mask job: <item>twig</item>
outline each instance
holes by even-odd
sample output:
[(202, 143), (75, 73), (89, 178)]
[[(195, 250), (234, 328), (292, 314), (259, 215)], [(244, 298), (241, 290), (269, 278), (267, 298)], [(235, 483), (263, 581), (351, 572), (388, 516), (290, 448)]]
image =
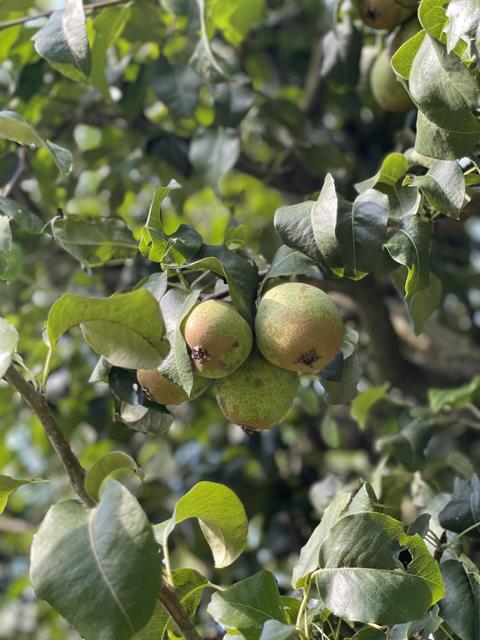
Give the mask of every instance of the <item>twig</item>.
[(35, 389), (33, 385), (24, 378), (12, 364), (4, 376), (7, 382), (18, 391), (24, 401), (39, 419), (51, 444), (63, 463), (73, 489), (80, 499), (90, 508), (96, 505), (85, 490), (84, 481), (85, 471), (74, 454), (46, 400), (45, 396)]
[(3, 197), (8, 197), (15, 186), (17, 182), (26, 168), (26, 158), (25, 149), (22, 147), (20, 147), (18, 153), (18, 164), (15, 171), (10, 179), (0, 191), (0, 195)]
[(186, 640), (202, 640), (196, 629), (195, 626), (182, 605), (174, 589), (163, 581), (161, 589), (159, 599), (177, 625), (182, 634)]
[[(42, 13), (34, 14), (11, 20), (0, 23), (0, 30), (6, 29), (15, 26), (24, 24), (27, 22), (41, 18), (49, 18), (57, 10), (50, 10)], [(131, 0), (105, 0), (100, 2), (91, 4), (84, 5), (85, 12), (94, 11), (103, 8), (126, 3)]]

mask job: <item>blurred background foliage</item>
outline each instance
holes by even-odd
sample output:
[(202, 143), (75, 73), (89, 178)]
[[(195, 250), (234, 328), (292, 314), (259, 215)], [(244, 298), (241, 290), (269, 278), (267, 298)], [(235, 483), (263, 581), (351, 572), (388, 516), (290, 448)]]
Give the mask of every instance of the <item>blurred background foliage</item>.
[[(55, 71), (35, 51), (31, 39), (42, 23), (33, 21), (0, 31), (0, 107), (16, 110), (50, 140), (73, 151), (74, 170), (62, 180), (46, 150), (25, 153), (23, 171), (10, 196), (51, 226), (48, 234), (34, 235), (12, 225), (16, 250), (9, 274), (0, 285), (0, 314), (16, 326), (20, 335), (19, 351), (32, 372), (40, 373), (47, 351), (41, 335), (50, 305), (64, 292), (104, 296), (128, 287), (159, 269), (135, 251), (155, 187), (175, 179), (182, 185), (165, 201), (164, 222), (169, 232), (184, 222), (193, 224), (208, 243), (245, 247), (270, 260), (281, 243), (271, 224), (277, 207), (310, 198), (319, 192), (326, 172), (331, 171), (343, 196), (354, 196), (354, 184), (375, 174), (383, 157), (392, 150), (405, 151), (414, 144), (414, 113), (389, 114), (376, 105), (369, 91), (368, 70), (385, 37), (361, 27), (353, 8), (345, 1), (338, 12), (336, 0), (257, 0), (247, 3), (249, 15), (239, 14), (234, 27), (210, 29), (212, 53), (231, 79), (222, 80), (200, 41), (198, 5), (190, 0), (140, 0), (87, 13), (93, 65), (93, 84), (74, 83)], [(263, 434), (249, 436), (225, 422), (211, 391), (195, 402), (174, 409), (174, 423), (165, 438), (135, 432), (116, 418), (111, 391), (104, 382), (88, 382), (97, 360), (76, 329), (62, 339), (54, 357), (47, 395), (83, 465), (88, 467), (103, 453), (119, 448), (133, 455), (145, 471), (145, 483), (133, 488), (154, 523), (168, 518), (176, 499), (202, 478), (225, 483), (240, 496), (251, 522), (248, 551), (230, 568), (213, 573), (207, 546), (195, 524), (187, 521), (174, 536), (173, 565), (196, 567), (215, 581), (226, 585), (263, 567), (274, 571), (283, 592), (288, 592), (292, 565), (331, 497), (342, 487), (357, 488), (362, 479), (371, 479), (388, 511), (409, 521), (426, 505), (434, 515), (445, 505), (456, 475), (466, 478), (480, 469), (479, 411), (475, 404), (479, 385), (473, 385), (463, 401), (444, 404), (437, 413), (429, 409), (422, 369), (400, 370), (399, 349), (413, 364), (452, 377), (452, 386), (468, 383), (480, 364), (480, 225), (472, 203), (466, 221), (440, 217), (435, 224), (431, 267), (443, 284), (443, 301), (421, 336), (415, 336), (398, 293), (383, 276), (389, 264), (368, 284), (370, 309), (387, 311), (399, 343), (384, 342), (384, 358), (399, 375), (395, 377), (372, 365), (372, 351), (385, 336), (350, 287), (328, 283), (348, 326), (359, 331), (360, 391), (387, 381), (394, 385), (359, 424), (347, 404), (327, 406), (321, 385), (306, 378), (283, 425)], [(27, 577), (30, 538), (51, 503), (70, 494), (65, 475), (38, 422), (4, 383), (0, 383), (0, 472), (17, 477), (44, 477), (50, 482), (18, 489), (0, 520), (0, 638), (11, 640), (79, 638), (52, 609), (35, 598)], [(64, 3), (0, 0), (0, 22), (60, 6)], [(18, 163), (18, 147), (0, 140), (0, 187), (7, 184)], [(86, 266), (84, 257), (93, 233), (100, 233), (111, 259), (98, 269)], [(129, 240), (120, 248), (113, 240), (113, 226)], [(469, 555), (479, 562), (480, 545), (473, 540)], [(51, 237), (60, 219), (63, 236)]]

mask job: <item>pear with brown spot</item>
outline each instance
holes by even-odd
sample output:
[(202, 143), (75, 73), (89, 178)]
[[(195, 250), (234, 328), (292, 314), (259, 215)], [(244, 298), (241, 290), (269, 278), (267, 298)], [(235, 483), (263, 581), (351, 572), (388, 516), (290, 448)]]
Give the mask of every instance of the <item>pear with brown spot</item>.
[(418, 5), (417, 0), (357, 0), (358, 11), (361, 19), (368, 26), (374, 29), (379, 29), (391, 31), (398, 25), (404, 22), (416, 12)]
[(247, 431), (265, 430), (280, 422), (289, 409), (295, 397), (298, 385), (298, 374), (277, 367), (266, 360), (259, 353), (253, 352), (243, 365), (231, 375), (216, 382), (216, 389), (217, 401), (223, 413), (229, 421), (240, 426)]
[(186, 319), (184, 327), (184, 335), (194, 365), (201, 376), (215, 379), (224, 377), (232, 373), (241, 366), (248, 356), (252, 348), (253, 340), (252, 330), (247, 322), (230, 303), (218, 300), (207, 300), (195, 306)]
[(270, 362), (283, 369), (300, 372), (315, 372), (326, 366), (334, 357), (340, 346), (343, 333), (343, 324), (336, 306), (327, 294), (316, 287), (301, 283), (286, 283), (274, 287), (265, 293), (258, 306), (255, 325), (257, 346), (264, 357)]
[(209, 381), (196, 375), (192, 391), (190, 397), (181, 386), (175, 383), (157, 369), (139, 369), (137, 372), (137, 379), (140, 385), (150, 399), (162, 405), (178, 405), (196, 398), (200, 396), (209, 386)]

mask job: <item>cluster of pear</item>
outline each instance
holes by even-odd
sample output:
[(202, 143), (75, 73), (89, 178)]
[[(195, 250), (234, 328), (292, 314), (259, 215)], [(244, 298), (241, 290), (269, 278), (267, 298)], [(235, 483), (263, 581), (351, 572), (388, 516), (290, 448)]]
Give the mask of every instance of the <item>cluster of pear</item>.
[(336, 306), (326, 293), (311, 285), (300, 283), (285, 283), (273, 287), (265, 293), (258, 304), (254, 334), (249, 323), (242, 317), (231, 303), (220, 300), (206, 300), (195, 306), (183, 323), (183, 333), (195, 370), (195, 383), (190, 398), (180, 386), (174, 383), (158, 370), (138, 370), (137, 375), (139, 383), (153, 401), (167, 405), (178, 404), (197, 398), (214, 379), (217, 401), (227, 420), (249, 430), (265, 430), (282, 420), (293, 402), (297, 391), (299, 372), (316, 372), (328, 364), (339, 350), (343, 333), (343, 324)]
[(421, 27), (415, 14), (418, 6), (416, 0), (357, 0), (358, 11), (363, 22), (371, 28), (392, 31), (397, 28), (396, 33), (391, 36), (385, 48), (378, 54), (373, 63), (370, 72), (370, 87), (375, 101), (385, 110), (395, 112), (405, 112), (413, 108), (413, 104), (407, 92), (397, 78), (391, 66), (391, 58), (398, 48), (419, 31)]

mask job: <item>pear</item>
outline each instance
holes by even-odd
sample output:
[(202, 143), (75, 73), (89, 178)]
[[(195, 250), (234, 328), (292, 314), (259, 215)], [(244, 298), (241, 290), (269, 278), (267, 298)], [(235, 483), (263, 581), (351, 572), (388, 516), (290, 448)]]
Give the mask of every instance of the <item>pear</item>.
[(194, 365), (200, 376), (217, 379), (224, 377), (232, 373), (241, 366), (248, 356), (252, 348), (253, 340), (252, 330), (246, 321), (230, 303), (218, 300), (208, 300), (196, 305), (187, 317), (184, 326), (184, 335)]
[(216, 382), (216, 391), (217, 401), (223, 413), (231, 423), (240, 425), (246, 430), (254, 431), (267, 429), (281, 421), (291, 405), (295, 397), (298, 385), (298, 377), (295, 373), (279, 368), (265, 360), (260, 354), (253, 352), (243, 365), (232, 374)]
[(397, 79), (395, 74), (391, 66), (391, 59), (387, 50), (382, 50), (376, 59), (372, 67), (370, 75), (370, 84), (372, 93), (378, 105), (387, 111), (396, 112), (405, 112), (415, 107), (414, 106), (408, 94), (402, 85)]
[(196, 375), (191, 396), (188, 396), (184, 389), (179, 385), (173, 382), (157, 369), (139, 369), (137, 372), (137, 378), (140, 385), (144, 389), (151, 400), (163, 405), (178, 405), (196, 398), (200, 396), (209, 386), (209, 381)]
[(390, 31), (413, 15), (416, 11), (418, 6), (416, 0), (357, 0), (358, 11), (361, 19), (368, 26), (375, 29), (384, 29)]
[(316, 287), (301, 283), (284, 283), (269, 290), (262, 298), (258, 306), (255, 324), (257, 346), (264, 357), (273, 364), (284, 369), (301, 372), (314, 372), (326, 366), (333, 358), (339, 349), (343, 333), (343, 324), (336, 306), (327, 294)]

